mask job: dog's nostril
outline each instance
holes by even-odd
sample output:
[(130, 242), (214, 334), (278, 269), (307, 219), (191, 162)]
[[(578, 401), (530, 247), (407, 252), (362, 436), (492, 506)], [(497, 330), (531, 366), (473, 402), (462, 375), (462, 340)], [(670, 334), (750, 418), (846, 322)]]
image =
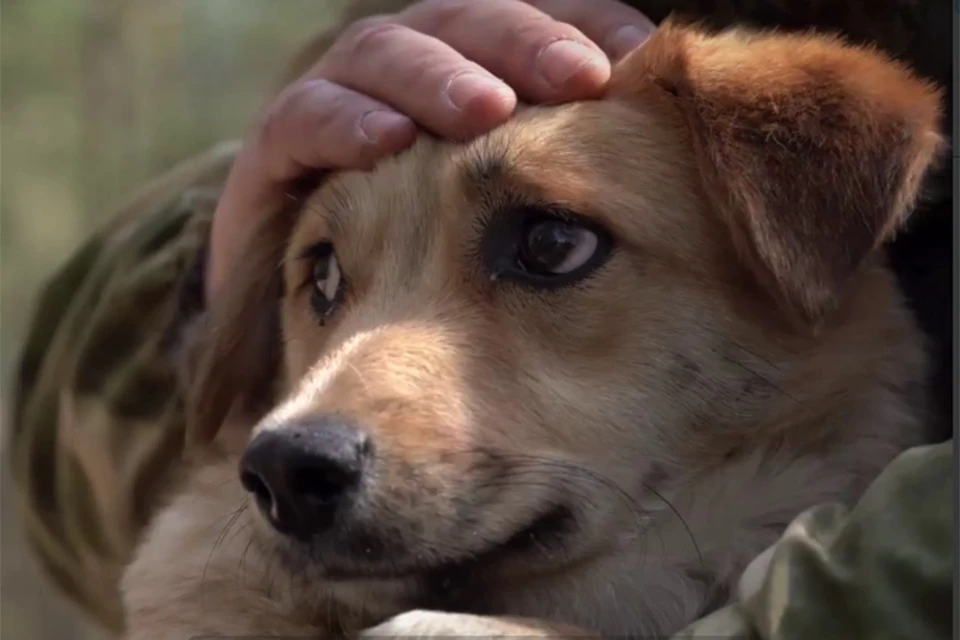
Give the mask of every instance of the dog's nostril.
[(240, 475), (240, 483), (253, 497), (261, 511), (272, 514), (276, 509), (272, 493), (267, 485), (259, 475), (249, 471), (243, 471)]
[(272, 504), (272, 495), (268, 487), (258, 475), (249, 471), (243, 471), (240, 476), (241, 484), (247, 492), (252, 493), (258, 502), (267, 505)]
[(354, 471), (334, 466), (318, 466), (297, 469), (292, 472), (290, 480), (291, 490), (316, 503), (328, 503), (337, 499), (341, 496), (345, 488), (354, 485), (360, 473)]

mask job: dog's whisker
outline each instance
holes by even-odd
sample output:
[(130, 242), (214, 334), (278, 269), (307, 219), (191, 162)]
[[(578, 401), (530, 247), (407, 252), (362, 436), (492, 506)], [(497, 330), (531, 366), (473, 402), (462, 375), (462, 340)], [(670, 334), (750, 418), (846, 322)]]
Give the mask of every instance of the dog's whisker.
[(511, 461), (518, 460), (523, 460), (535, 466), (540, 466), (544, 468), (559, 469), (566, 472), (571, 472), (596, 483), (610, 490), (628, 505), (638, 506), (635, 499), (622, 487), (617, 483), (603, 474), (573, 462), (544, 457), (540, 457), (529, 454), (506, 454), (503, 458)]
[(803, 404), (795, 397), (769, 378), (761, 374), (746, 364), (738, 360), (731, 358), (725, 358), (726, 361), (735, 366), (740, 368), (745, 371), (755, 379), (761, 381), (764, 385), (780, 394), (784, 397), (799, 405)]
[[(759, 381), (769, 388), (780, 394), (784, 397), (798, 404), (803, 404), (800, 400), (788, 392), (780, 385), (775, 382), (769, 377), (748, 364), (741, 359), (725, 355), (719, 349), (715, 352), (722, 357), (724, 361), (741, 369), (753, 378)], [(718, 333), (714, 327), (703, 329), (717, 336), (720, 344), (728, 345), (746, 354), (751, 358), (762, 363), (766, 367), (775, 372), (781, 371), (782, 367), (774, 362), (769, 358), (761, 355), (754, 350), (747, 347), (737, 340), (731, 342), (728, 335)]]
[(341, 633), (345, 636), (349, 633), (346, 627), (344, 619), (343, 607), (339, 601), (335, 599), (332, 599), (334, 604), (336, 624)]
[(204, 608), (207, 580), (207, 573), (213, 557), (219, 546), (220, 546), (231, 529), (242, 515), (248, 503), (244, 502), (234, 511), (228, 517), (228, 521), (212, 545), (201, 572), (200, 583), (200, 590), (201, 608)]
[(648, 485), (644, 485), (644, 488), (652, 493), (660, 499), (679, 520), (690, 538), (700, 563), (703, 563), (703, 557), (695, 536), (685, 519), (672, 503), (654, 488)]
[(243, 502), (237, 509), (230, 514), (229, 519), (212, 545), (211, 552), (212, 553), (223, 543), (228, 533), (247, 508), (247, 503)]
[(342, 635), (346, 635), (343, 629), (336, 611), (337, 606), (334, 598), (330, 594), (325, 594), (325, 597), (321, 601), (326, 607), (328, 620), (339, 628), (339, 630)]
[[(627, 505), (630, 511), (630, 519), (635, 525), (634, 532), (638, 538), (642, 538), (650, 528), (653, 522), (645, 510), (634, 502)], [(492, 482), (484, 484), (482, 488), (526, 489), (530, 488), (545, 489), (557, 489), (556, 485), (510, 480), (501, 482)], [(588, 504), (597, 500), (597, 496), (584, 491), (579, 491), (577, 486), (568, 487), (568, 492), (572, 494), (583, 503)]]
[[(578, 475), (586, 480), (611, 491), (619, 496), (624, 502), (635, 506), (637, 510), (641, 510), (632, 496), (616, 482), (600, 473), (570, 461), (558, 460), (554, 458), (526, 454), (498, 453), (494, 457), (482, 458), (472, 464), (475, 468), (482, 469), (487, 464), (498, 468), (507, 463), (509, 477), (516, 477), (520, 472), (533, 473), (549, 469), (553, 470), (558, 469)], [(551, 481), (564, 480), (566, 476), (559, 476), (555, 478), (551, 477)], [(469, 455), (478, 455), (477, 452), (469, 452)]]
[(279, 557), (279, 549), (274, 548), (269, 555), (269, 557), (265, 565), (264, 572), (264, 581), (266, 585), (266, 597), (269, 599), (273, 597), (274, 584), (273, 573), (274, 560)]
[(247, 555), (254, 542), (254, 538), (251, 536), (247, 542), (242, 553), (238, 561), (238, 570), (244, 581), (246, 585), (247, 568), (246, 561)]
[[(532, 464), (547, 467), (558, 467), (594, 481), (611, 490), (628, 505), (639, 520), (643, 517), (644, 510), (631, 495), (614, 481), (604, 475), (571, 462), (533, 456), (529, 455), (511, 454), (506, 458), (527, 458)], [(700, 562), (704, 560), (694, 534), (685, 519), (675, 506), (658, 491), (645, 483), (644, 488), (655, 496), (666, 505), (669, 510), (677, 517), (689, 536)], [(640, 528), (645, 531), (645, 526)]]

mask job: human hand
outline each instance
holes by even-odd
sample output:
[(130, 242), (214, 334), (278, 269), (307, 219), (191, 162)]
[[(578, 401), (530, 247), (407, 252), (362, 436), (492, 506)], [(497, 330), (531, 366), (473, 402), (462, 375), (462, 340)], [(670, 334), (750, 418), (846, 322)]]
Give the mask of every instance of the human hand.
[(419, 127), (446, 138), (465, 139), (492, 129), (510, 116), (519, 98), (529, 103), (557, 103), (599, 96), (609, 78), (611, 64), (648, 38), (654, 25), (639, 12), (616, 0), (423, 0), (400, 12), (363, 19), (348, 26), (329, 50), (301, 78), (282, 91), (258, 123), (239, 152), (215, 212), (206, 284), (208, 298), (219, 289), (248, 236), (262, 218), (280, 210), (289, 182), (315, 169), (367, 168), (377, 160), (411, 145)]

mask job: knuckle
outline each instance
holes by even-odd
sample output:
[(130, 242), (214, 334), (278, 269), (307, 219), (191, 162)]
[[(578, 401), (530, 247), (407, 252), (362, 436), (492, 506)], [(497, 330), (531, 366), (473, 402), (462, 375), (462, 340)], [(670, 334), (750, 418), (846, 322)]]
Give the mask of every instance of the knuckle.
[(574, 37), (583, 38), (583, 36), (576, 27), (566, 22), (559, 21), (545, 14), (528, 16), (524, 19), (517, 21), (513, 28), (516, 35), (520, 40), (534, 46), (544, 46), (558, 39)]
[(261, 147), (268, 147), (277, 139), (279, 124), (282, 120), (286, 102), (286, 92), (284, 92), (261, 113), (256, 129), (257, 133), (256, 135)]
[(547, 16), (529, 16), (517, 21), (508, 28), (508, 35), (506, 39), (518, 53), (526, 60), (534, 60), (544, 48), (556, 41), (569, 38), (578, 33), (576, 29), (565, 23), (558, 22)]
[(470, 3), (476, 0), (421, 0), (406, 11), (414, 12), (425, 22), (424, 31), (435, 33), (442, 31), (451, 24), (459, 20), (464, 14)]
[(349, 106), (345, 89), (326, 79), (314, 79), (304, 83), (297, 93), (291, 99), (291, 109), (292, 117), (291, 124), (296, 124), (299, 131), (314, 130), (328, 125), (333, 118)]
[(273, 152), (277, 151), (307, 131), (313, 131), (326, 126), (337, 113), (345, 107), (344, 97), (335, 84), (325, 79), (317, 79), (295, 83), (287, 88), (264, 112), (260, 117), (258, 137), (261, 147)]
[(419, 7), (426, 11), (434, 12), (457, 11), (461, 10), (469, 3), (474, 0), (419, 0), (414, 6)]
[(527, 4), (549, 15), (554, 15), (557, 13), (556, 8), (549, 0), (522, 0)]
[(297, 96), (302, 86), (300, 82), (284, 90), (261, 114), (258, 127), (260, 140), (269, 145), (278, 140), (284, 124), (289, 120), (289, 116), (292, 106), (296, 102)]
[(354, 56), (368, 54), (370, 50), (375, 50), (382, 45), (384, 41), (393, 38), (402, 33), (408, 32), (409, 28), (396, 22), (394, 16), (385, 16), (381, 15), (363, 18), (349, 25), (345, 30), (338, 41), (341, 55), (348, 60)]

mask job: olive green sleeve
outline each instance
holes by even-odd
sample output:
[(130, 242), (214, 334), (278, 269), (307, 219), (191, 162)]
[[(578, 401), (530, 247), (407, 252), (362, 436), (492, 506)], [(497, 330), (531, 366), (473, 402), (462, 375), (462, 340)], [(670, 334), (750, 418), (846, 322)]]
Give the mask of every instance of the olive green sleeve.
[(952, 638), (954, 596), (953, 577), (955, 546), (954, 531), (955, 483), (952, 440), (941, 444), (911, 449), (892, 462), (852, 510), (834, 504), (820, 505), (800, 515), (787, 529), (779, 542), (755, 559), (741, 578), (738, 602), (695, 623), (676, 636), (675, 640), (698, 638), (731, 638), (767, 640), (850, 640), (855, 638), (936, 640)]

